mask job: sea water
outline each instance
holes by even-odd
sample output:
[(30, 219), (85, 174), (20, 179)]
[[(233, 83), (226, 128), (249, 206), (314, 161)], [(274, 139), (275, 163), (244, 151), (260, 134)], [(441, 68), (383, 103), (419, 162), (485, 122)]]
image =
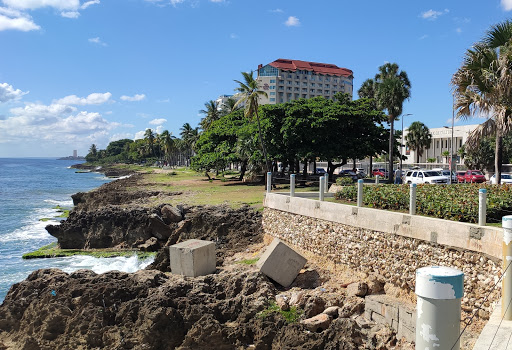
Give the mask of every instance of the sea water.
[[(25, 279), (32, 271), (42, 268), (59, 268), (68, 273), (80, 269), (90, 269), (97, 273), (101, 273), (112, 270), (118, 270), (128, 272), (133, 272), (146, 266), (151, 263), (153, 259), (139, 260), (135, 257), (103, 258), (95, 258), (88, 256), (75, 256), (71, 257), (23, 260), (22, 255), (56, 241), (44, 228), (50, 224), (59, 224), (59, 219), (54, 218), (61, 214), (55, 206), (59, 206), (70, 209), (73, 205), (71, 195), (78, 192), (88, 191), (110, 181), (102, 174), (93, 172), (87, 173), (78, 173), (69, 166), (80, 162), (71, 160), (59, 160), (47, 158), (0, 158), (0, 302), (3, 301), (11, 285)], [(52, 218), (48, 221), (41, 221), (42, 218)]]

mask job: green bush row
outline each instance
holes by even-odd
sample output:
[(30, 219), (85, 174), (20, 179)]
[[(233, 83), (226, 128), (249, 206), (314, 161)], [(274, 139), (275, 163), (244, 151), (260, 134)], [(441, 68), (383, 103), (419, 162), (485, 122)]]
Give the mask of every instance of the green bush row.
[[(483, 188), (487, 189), (487, 222), (500, 222), (503, 216), (512, 214), (512, 186), (504, 185), (500, 186), (481, 184), (461, 184), (448, 186), (424, 184), (417, 186), (417, 214), (430, 216), (438, 218), (465, 222), (478, 223), (479, 189)], [(363, 187), (363, 205), (374, 208), (402, 211), (409, 209), (409, 184), (401, 185), (372, 185)], [(348, 186), (343, 188), (334, 195), (336, 200), (357, 201), (357, 187)]]

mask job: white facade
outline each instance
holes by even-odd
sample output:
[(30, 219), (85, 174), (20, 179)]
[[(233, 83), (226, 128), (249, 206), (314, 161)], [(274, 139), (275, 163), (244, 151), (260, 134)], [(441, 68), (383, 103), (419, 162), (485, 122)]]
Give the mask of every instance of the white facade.
[[(430, 147), (423, 150), (423, 154), (419, 157), (419, 163), (427, 163), (428, 158), (434, 158), (436, 159), (435, 163), (449, 163), (449, 157), (442, 156), (444, 151), (451, 152), (452, 132), (452, 127), (442, 127), (429, 129), (432, 136)], [(453, 138), (454, 142), (453, 149), (454, 159), (456, 159), (457, 164), (462, 164), (463, 162), (457, 152), (465, 143), (469, 134), (479, 125), (466, 125), (464, 126), (454, 126), (453, 133)], [(407, 147), (401, 147), (401, 151), (403, 155), (407, 156), (407, 160), (403, 160), (403, 164), (412, 164), (416, 163), (416, 151), (412, 150)], [(406, 144), (406, 136), (408, 133), (408, 129), (404, 129), (404, 144)]]

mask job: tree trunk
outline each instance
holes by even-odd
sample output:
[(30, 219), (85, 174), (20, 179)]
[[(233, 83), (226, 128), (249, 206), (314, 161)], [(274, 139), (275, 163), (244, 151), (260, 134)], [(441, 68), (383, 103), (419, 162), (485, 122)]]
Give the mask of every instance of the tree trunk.
[(417, 149), (415, 150), (416, 154), (416, 163), (419, 164), (419, 157), (420, 157), (419, 153), (419, 149)]
[(307, 159), (306, 159), (304, 159), (303, 174), (303, 175), (306, 179), (307, 175), (308, 161)]
[(373, 176), (373, 158), (371, 155), (369, 158), (369, 171), (368, 175), (371, 176)]
[(242, 161), (240, 173), (239, 181), (242, 181), (244, 177), (247, 167), (247, 161), (245, 160), (243, 161)]
[(258, 133), (261, 146), (265, 161), (267, 172), (271, 172), (271, 167), (269, 162), (268, 159), (265, 145), (263, 141), (262, 134), (261, 126), (259, 117), (257, 109), (255, 112), (257, 121), (258, 129)]
[(497, 184), (501, 184), (501, 179), (503, 151), (503, 136), (501, 130), (497, 129), (496, 134), (495, 158), (495, 172), (496, 182)]
[(389, 148), (389, 153), (388, 151), (389, 159), (388, 179), (387, 183), (392, 185), (393, 181), (393, 175), (392, 177), (393, 171), (393, 160), (394, 140), (394, 116), (390, 116), (390, 127)]

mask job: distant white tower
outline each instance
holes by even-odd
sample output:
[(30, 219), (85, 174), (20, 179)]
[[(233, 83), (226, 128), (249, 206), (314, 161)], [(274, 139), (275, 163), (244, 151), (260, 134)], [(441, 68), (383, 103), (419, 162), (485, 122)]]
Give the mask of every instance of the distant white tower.
[(73, 157), (76, 158), (77, 158), (77, 150), (73, 150)]

